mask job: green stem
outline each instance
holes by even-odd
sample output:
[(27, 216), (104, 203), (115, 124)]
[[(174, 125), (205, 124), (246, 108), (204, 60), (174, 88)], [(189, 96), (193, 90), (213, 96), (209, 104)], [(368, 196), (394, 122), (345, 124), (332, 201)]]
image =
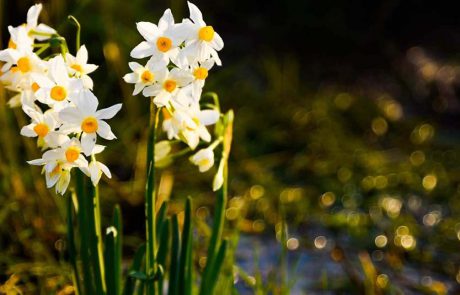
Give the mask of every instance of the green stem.
[(173, 154), (169, 156), (173, 159), (175, 159), (184, 155), (190, 152), (191, 150), (192, 152), (191, 148), (187, 147), (188, 148), (185, 148), (174, 154)]
[(103, 251), (102, 235), (101, 231), (100, 210), (100, 203), (99, 190), (97, 185), (94, 189), (93, 205), (94, 223), (94, 231), (96, 235), (96, 245), (97, 249), (95, 252), (97, 259), (98, 265), (95, 270), (99, 270), (96, 276), (101, 278), (100, 283), (103, 291), (105, 294), (106, 287), (105, 280), (102, 278), (105, 278), (104, 260)]
[(212, 98), (214, 102), (214, 104), (218, 112), (219, 111), (220, 113), (220, 107), (218, 95), (214, 92), (208, 92), (204, 94), (203, 93), (203, 97), (207, 97), (207, 96)]
[(209, 149), (213, 150), (223, 141), (223, 137), (221, 136), (211, 144), (208, 148), (211, 148)]
[(35, 52), (38, 56), (39, 55), (49, 48), (51, 46), (48, 44), (43, 44), (45, 45), (41, 46), (39, 50)]
[(68, 244), (69, 256), (73, 271), (72, 277), (73, 283), (75, 287), (77, 295), (82, 294), (80, 283), (81, 281), (78, 269), (77, 262), (77, 254), (75, 246), (74, 231), (73, 218), (72, 201), (72, 197), (75, 193), (73, 190), (71, 194), (67, 200), (67, 226)]
[(152, 295), (157, 294), (157, 283), (151, 279), (156, 273), (157, 268), (155, 256), (156, 246), (156, 232), (155, 193), (155, 176), (154, 157), (155, 135), (158, 123), (158, 111), (151, 97), (150, 108), (150, 122), (147, 146), (147, 164), (148, 172), (146, 186), (145, 204), (146, 228), (146, 271), (148, 279), (146, 285), (147, 295)]
[(48, 37), (52, 37), (53, 34), (48, 33), (40, 32), (33, 30), (29, 31), (29, 34), (39, 36)]
[(69, 14), (68, 19), (69, 19), (73, 21), (77, 27), (76, 40), (76, 51), (77, 53), (80, 48), (80, 40), (81, 30), (81, 26), (77, 19), (74, 16), (70, 15)]
[(85, 180), (82, 172), (77, 170), (76, 175), (76, 194), (78, 202), (78, 208), (77, 215), (78, 227), (81, 235), (80, 240), (80, 252), (82, 264), (83, 281), (84, 289), (84, 294), (95, 294), (95, 285), (92, 265), (89, 245), (90, 241), (90, 232), (88, 224), (88, 210), (87, 212), (88, 204), (87, 206), (89, 196), (86, 194), (85, 185)]
[(228, 183), (227, 176), (227, 161), (225, 161), (224, 168), (224, 182), (222, 186), (217, 193), (217, 199), (215, 217), (210, 240), (206, 265), (204, 270), (202, 282), (200, 292), (201, 295), (212, 294), (212, 290), (216, 282), (211, 279), (215, 270), (215, 264), (219, 248), (221, 244), (225, 218), (225, 209), (227, 201), (227, 187)]

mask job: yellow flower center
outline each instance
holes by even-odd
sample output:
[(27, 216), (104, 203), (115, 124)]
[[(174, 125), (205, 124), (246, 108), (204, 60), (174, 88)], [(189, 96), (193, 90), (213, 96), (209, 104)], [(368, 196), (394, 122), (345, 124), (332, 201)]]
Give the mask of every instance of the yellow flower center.
[(38, 91), (40, 88), (40, 87), (35, 81), (31, 86), (31, 88), (33, 91), (34, 92)]
[(163, 52), (167, 52), (171, 48), (172, 44), (172, 40), (166, 37), (159, 37), (157, 40), (157, 47), (159, 51)]
[(57, 164), (50, 174), (53, 175), (57, 174), (57, 173), (61, 172), (61, 165), (59, 164)]
[(56, 101), (63, 101), (67, 96), (67, 92), (65, 88), (61, 86), (57, 85), (52, 88), (50, 94), (51, 98)]
[(49, 128), (46, 124), (42, 123), (38, 123), (40, 124), (36, 124), (33, 129), (35, 133), (36, 133), (38, 137), (42, 138), (46, 136), (47, 135), (49, 131)]
[(165, 81), (163, 86), (165, 90), (171, 93), (172, 92), (176, 89), (177, 85), (176, 81), (172, 80), (167, 80)]
[(71, 64), (71, 68), (80, 73), (83, 73), (83, 69), (82, 69), (81, 65), (77, 64), (73, 64), (72, 66)]
[(167, 120), (172, 118), (171, 114), (170, 113), (166, 108), (162, 108), (162, 111), (164, 120)]
[(215, 33), (213, 27), (211, 26), (205, 26), (200, 29), (198, 33), (199, 39), (205, 41), (210, 42), (212, 39), (213, 41), (214, 33)]
[(73, 146), (66, 149), (65, 154), (67, 161), (72, 163), (72, 162), (76, 161), (79, 157), (80, 153), (80, 149), (77, 147)]
[(28, 57), (21, 57), (17, 62), (17, 66), (19, 70), (23, 73), (29, 72), (31, 69), (31, 65), (30, 61)]
[(12, 68), (11, 66), (11, 72), (15, 73), (19, 71), (19, 68), (17, 66), (13, 66)]
[(88, 117), (84, 119), (81, 125), (81, 129), (86, 133), (93, 133), (97, 131), (98, 129), (98, 123), (96, 118), (92, 117)]
[(207, 69), (202, 67), (197, 67), (199, 68), (195, 69), (194, 74), (195, 78), (200, 80), (204, 80), (206, 79), (208, 75), (208, 71)]
[(141, 80), (145, 83), (149, 83), (154, 81), (154, 74), (148, 70), (146, 70), (142, 73), (141, 78)]
[(15, 42), (11, 39), (10, 39), (8, 43), (8, 48), (15, 49), (17, 48), (17, 46)]
[(197, 166), (206, 166), (210, 164), (210, 159), (208, 158), (204, 158), (200, 160), (199, 160), (197, 164), (199, 165)]

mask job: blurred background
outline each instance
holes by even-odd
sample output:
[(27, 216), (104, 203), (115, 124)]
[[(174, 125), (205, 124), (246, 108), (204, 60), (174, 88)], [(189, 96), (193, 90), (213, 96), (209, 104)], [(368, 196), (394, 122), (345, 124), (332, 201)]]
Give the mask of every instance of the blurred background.
[[(221, 1), (195, 0), (205, 19), (224, 38), (225, 46), (220, 55), (224, 66), (213, 68), (204, 90), (218, 92), (223, 110), (234, 109), (236, 116), (230, 170), (230, 199), (226, 213), (228, 224), (227, 236), (234, 238), (236, 283), (241, 294), (253, 294), (256, 290), (265, 290), (267, 294), (278, 294), (281, 285), (289, 284), (292, 294), (364, 294), (372, 283), (384, 294), (460, 294), (460, 122), (458, 118), (460, 111), (460, 19), (452, 1), (395, 0), (363, 1)], [(103, 215), (108, 219), (115, 203), (121, 203), (125, 229), (124, 248), (127, 260), (144, 237), (145, 132), (148, 120), (148, 99), (132, 96), (132, 87), (120, 79), (128, 71), (129, 51), (142, 40), (135, 27), (135, 21), (157, 22), (164, 10), (170, 7), (177, 21), (189, 16), (185, 1), (109, 0), (47, 0), (40, 20), (54, 27), (66, 38), (73, 55), (75, 28), (66, 18), (71, 13), (82, 23), (82, 42), (89, 50), (91, 62), (100, 66), (92, 76), (95, 83), (94, 92), (105, 107), (122, 101), (123, 111), (109, 123), (118, 137), (101, 156), (115, 175), (111, 180), (103, 179), (101, 189)], [(29, 166), (25, 161), (40, 157), (34, 141), (20, 136), (18, 131), (28, 121), (19, 109), (8, 109), (6, 102), (12, 93), (0, 90), (0, 286), (14, 273), (18, 275), (27, 294), (52, 293), (70, 282), (69, 268), (65, 263), (65, 199), (47, 190), (39, 168)], [(161, 198), (171, 200), (173, 212), (183, 211), (183, 199), (190, 195), (195, 199), (197, 248), (204, 246), (199, 242), (212, 218), (214, 198), (210, 188), (214, 171), (199, 175), (194, 167), (184, 158), (161, 172), (159, 193)], [(1, 49), (8, 43), (8, 25), (18, 25), (25, 21), (27, 10), (35, 1), (0, 0)]]

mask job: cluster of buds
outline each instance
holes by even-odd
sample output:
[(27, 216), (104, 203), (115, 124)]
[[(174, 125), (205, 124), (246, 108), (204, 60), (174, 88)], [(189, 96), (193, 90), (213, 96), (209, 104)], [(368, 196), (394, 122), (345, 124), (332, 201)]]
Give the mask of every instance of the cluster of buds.
[[(139, 94), (152, 99), (155, 106), (161, 109), (162, 119), (161, 125), (168, 140), (159, 141), (155, 146), (155, 166), (163, 166), (171, 162), (170, 160), (184, 151), (195, 151), (200, 144), (207, 144), (206, 148), (201, 148), (190, 157), (190, 161), (198, 167), (200, 172), (208, 171), (214, 164), (214, 149), (223, 142), (225, 128), (218, 128), (226, 118), (220, 111), (217, 96), (210, 95), (214, 98), (213, 104), (200, 102), (204, 85), (210, 69), (215, 65), (222, 65), (218, 53), (224, 46), (222, 39), (212, 26), (206, 24), (199, 9), (193, 4), (189, 2), (190, 19), (183, 19), (181, 23), (175, 23), (173, 16), (168, 8), (160, 19), (158, 25), (148, 22), (137, 22), (137, 28), (144, 40), (131, 51), (131, 57), (138, 59), (149, 58), (145, 65), (130, 61), (129, 66), (132, 71), (124, 76), (124, 80), (128, 83), (135, 84), (133, 95)], [(216, 190), (222, 186), (223, 180), (224, 161), (220, 162), (214, 181), (212, 189)], [(189, 147), (172, 155), (172, 144), (184, 142)], [(216, 138), (212, 142), (212, 137), (206, 126), (217, 124), (214, 133)]]
[[(121, 108), (121, 103), (105, 109), (98, 110), (98, 100), (92, 92), (93, 82), (88, 75), (97, 69), (96, 65), (88, 64), (88, 52), (85, 46), (78, 48), (75, 56), (69, 54), (65, 39), (58, 34), (55, 29), (43, 24), (36, 24), (43, 5), (37, 4), (30, 8), (27, 14), (27, 23), (16, 27), (9, 26), (10, 38), (8, 48), (0, 51), (0, 61), (2, 65), (0, 73), (0, 80), (5, 87), (15, 93), (8, 103), (12, 107), (20, 107), (31, 120), (29, 124), (21, 129), (21, 135), (37, 138), (37, 145), (44, 151), (42, 158), (29, 161), (29, 164), (43, 166), (43, 172), (46, 177), (46, 183), (49, 188), (55, 186), (57, 193), (64, 194), (70, 182), (72, 168), (78, 168), (90, 178), (95, 187), (103, 174), (111, 178), (110, 170), (102, 163), (96, 160), (96, 154), (101, 153), (105, 147), (96, 143), (98, 136), (108, 140), (116, 139), (110, 127), (104, 120), (114, 117)], [(55, 52), (54, 47), (60, 48), (59, 52)]]

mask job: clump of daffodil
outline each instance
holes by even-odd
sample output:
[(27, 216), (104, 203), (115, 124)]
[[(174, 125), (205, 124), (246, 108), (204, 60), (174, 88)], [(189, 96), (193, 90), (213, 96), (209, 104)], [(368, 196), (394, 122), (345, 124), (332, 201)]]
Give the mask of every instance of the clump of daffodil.
[[(131, 57), (138, 59), (149, 58), (145, 63), (130, 62), (129, 66), (132, 71), (124, 76), (124, 81), (135, 85), (133, 95), (141, 94), (152, 99), (156, 107), (161, 109), (161, 121), (160, 125), (165, 133), (165, 140), (161, 141), (155, 145), (155, 166), (163, 167), (171, 163), (174, 158), (189, 153), (193, 153), (189, 158), (192, 164), (197, 165), (199, 172), (206, 172), (214, 166), (214, 151), (223, 141), (225, 128), (214, 128), (214, 139), (208, 128), (212, 125), (222, 125), (225, 117), (220, 111), (217, 96), (210, 96), (216, 99), (211, 103), (202, 101), (202, 91), (209, 73), (213, 66), (222, 64), (218, 54), (224, 45), (223, 40), (213, 27), (205, 22), (201, 13), (197, 6), (188, 2), (190, 17), (177, 24), (169, 8), (165, 11), (158, 24), (147, 22), (137, 22), (137, 28), (144, 40), (131, 51)], [(218, 168), (213, 187), (215, 191), (223, 185), (223, 168)], [(181, 149), (177, 146), (181, 144), (186, 145)]]
[[(10, 38), (7, 48), (0, 51), (0, 82), (14, 94), (8, 103), (12, 107), (21, 107), (30, 119), (30, 123), (21, 129), (21, 135), (37, 139), (37, 144), (44, 152), (41, 158), (29, 161), (30, 164), (43, 166), (47, 186), (50, 188), (54, 186), (57, 193), (64, 194), (70, 182), (72, 168), (78, 168), (90, 178), (95, 187), (103, 174), (111, 178), (110, 170), (102, 163), (96, 160), (95, 155), (103, 151), (105, 147), (96, 143), (98, 136), (108, 140), (116, 139), (106, 121), (116, 115), (121, 108), (121, 104), (98, 110), (98, 100), (92, 92), (93, 82), (89, 75), (97, 69), (97, 65), (88, 63), (88, 51), (83, 44), (74, 55), (69, 52), (64, 38), (59, 35), (56, 30), (44, 24), (38, 24), (38, 18), (43, 6), (37, 3), (28, 10), (26, 23), (16, 27), (9, 26)], [(47, 50), (58, 43), (62, 53), (51, 55)]]

